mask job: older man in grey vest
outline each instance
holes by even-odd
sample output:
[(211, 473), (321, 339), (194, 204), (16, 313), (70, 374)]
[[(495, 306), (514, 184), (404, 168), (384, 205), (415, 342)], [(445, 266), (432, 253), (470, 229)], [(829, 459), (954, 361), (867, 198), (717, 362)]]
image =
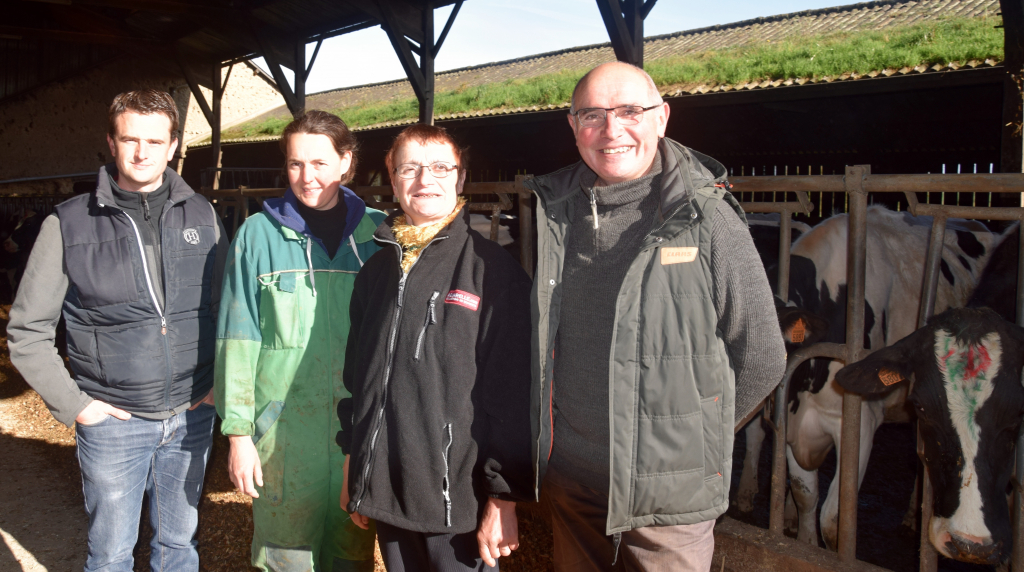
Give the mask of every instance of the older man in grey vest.
[(648, 75), (638, 68), (618, 62), (599, 66), (579, 80), (568, 119), (583, 161), (527, 183), (538, 196), (538, 257), (534, 288), (534, 411), (536, 475), (553, 515), (556, 569), (561, 571), (618, 570), (708, 570), (713, 555), (713, 521), (727, 509), (734, 424), (761, 401), (781, 378), (784, 367), (784, 349), (770, 289), (739, 206), (728, 190), (725, 167), (714, 160), (664, 137), (670, 110)]
[[(167, 166), (177, 146), (178, 111), (169, 94), (149, 89), (118, 94), (110, 108), (108, 142), (114, 162), (99, 170), (96, 191), (64, 201), (44, 221), (12, 309), (7, 330), (12, 362), (43, 399), (58, 422), (74, 424), (89, 528), (89, 551), (84, 570), (131, 572), (144, 493), (148, 496), (153, 533), (150, 569), (171, 572), (199, 570), (195, 538), (199, 503), (215, 417), (211, 394), (217, 305), (227, 245), (219, 219), (209, 203)], [(54, 330), (62, 311), (67, 325), (67, 352), (73, 377), (54, 348)]]

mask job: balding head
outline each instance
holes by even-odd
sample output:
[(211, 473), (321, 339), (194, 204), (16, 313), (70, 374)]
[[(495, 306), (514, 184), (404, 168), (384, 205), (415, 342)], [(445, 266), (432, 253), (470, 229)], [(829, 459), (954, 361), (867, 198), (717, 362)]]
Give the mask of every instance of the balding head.
[(599, 65), (588, 72), (579, 80), (572, 94), (570, 111), (576, 111), (577, 95), (586, 85), (592, 77), (600, 77), (605, 74), (614, 73), (632, 73), (638, 80), (642, 81), (647, 85), (650, 101), (649, 106), (663, 101), (655, 83), (646, 71), (631, 64), (616, 61)]
[[(653, 81), (643, 70), (625, 63), (611, 62), (594, 68), (581, 79), (574, 90), (572, 110), (568, 117), (582, 159), (598, 176), (597, 185), (607, 185), (639, 178), (650, 170), (657, 155), (659, 138), (664, 137), (670, 107), (663, 102)], [(632, 106), (646, 109), (637, 123), (635, 117), (620, 120), (616, 111), (608, 111), (604, 125), (586, 127), (578, 122), (574, 113), (587, 109), (613, 110), (624, 106)]]

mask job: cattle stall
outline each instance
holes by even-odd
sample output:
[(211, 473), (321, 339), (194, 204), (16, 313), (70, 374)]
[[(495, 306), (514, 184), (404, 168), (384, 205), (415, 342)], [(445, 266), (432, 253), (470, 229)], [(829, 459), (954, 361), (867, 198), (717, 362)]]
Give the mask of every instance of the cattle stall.
[[(866, 247), (866, 216), (869, 193), (895, 195), (905, 200), (906, 208), (913, 216), (933, 216), (918, 318), (918, 326), (925, 324), (934, 309), (940, 258), (948, 217), (992, 221), (1024, 221), (1024, 208), (932, 203), (920, 201), (920, 193), (927, 199), (936, 189), (972, 197), (989, 193), (1013, 193), (1019, 196), (1024, 190), (1024, 174), (979, 174), (871, 175), (870, 165), (848, 166), (844, 175), (800, 176), (744, 176), (732, 178), (733, 192), (740, 197), (782, 197), (782, 201), (746, 201), (741, 203), (747, 213), (778, 213), (780, 217), (779, 269), (776, 286), (777, 295), (785, 301), (789, 291), (790, 239), (789, 226), (795, 213), (810, 214), (812, 193), (842, 193), (848, 209), (846, 344), (824, 342), (800, 349), (789, 355), (785, 376), (770, 399), (773, 403), (770, 425), (773, 433), (772, 470), (769, 509), (769, 535), (782, 538), (787, 475), (786, 454), (787, 399), (791, 378), (800, 364), (815, 357), (838, 359), (850, 364), (867, 356), (861, 342), (864, 338)], [(838, 560), (842, 563), (855, 563), (856, 542), (861, 396), (846, 392), (843, 397), (842, 432), (839, 463), (839, 517)], [(1017, 440), (1012, 522), (1013, 526), (1013, 548), (1009, 570), (1024, 572), (1024, 535), (1021, 487), (1024, 470), (1024, 436), (1024, 432)], [(920, 571), (937, 570), (937, 555), (928, 538), (927, 523), (933, 509), (928, 472), (923, 470)], [(1017, 323), (1024, 326), (1024, 263), (1024, 247), (1018, 253)], [(749, 418), (736, 426), (738, 430)], [(792, 194), (797, 201), (787, 200)]]

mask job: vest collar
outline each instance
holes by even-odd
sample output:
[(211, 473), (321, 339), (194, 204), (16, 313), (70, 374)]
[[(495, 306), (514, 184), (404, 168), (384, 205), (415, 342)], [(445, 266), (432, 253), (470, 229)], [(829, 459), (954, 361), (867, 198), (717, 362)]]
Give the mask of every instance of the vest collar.
[[(115, 163), (110, 163), (100, 168), (97, 177), (97, 185), (91, 201), (97, 206), (117, 208), (110, 184), (110, 178), (117, 173)], [(172, 204), (183, 202), (196, 194), (187, 183), (172, 169), (166, 168), (164, 174), (165, 181), (169, 181), (170, 187), (168, 202)]]

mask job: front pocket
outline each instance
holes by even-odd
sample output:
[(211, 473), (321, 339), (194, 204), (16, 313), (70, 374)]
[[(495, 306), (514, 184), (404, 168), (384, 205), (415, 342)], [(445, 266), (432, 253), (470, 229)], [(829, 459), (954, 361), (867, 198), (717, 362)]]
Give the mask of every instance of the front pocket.
[(269, 349), (281, 349), (302, 348), (307, 345), (309, 333), (306, 324), (307, 305), (316, 303), (311, 296), (306, 296), (306, 287), (298, 285), (297, 272), (283, 272), (272, 276), (261, 278), (260, 315), (260, 325), (263, 347)]
[(64, 249), (65, 264), (70, 282), (75, 290), (81, 307), (92, 308), (134, 302), (139, 299), (134, 256), (138, 253), (138, 249), (127, 235), (114, 240), (98, 243), (70, 245)]
[(417, 338), (413, 360), (419, 361), (428, 327), (432, 324), (436, 324), (436, 301), (440, 293), (439, 291), (435, 291), (430, 298), (424, 324)]
[(286, 423), (280, 418), (285, 408), (285, 403), (281, 401), (271, 401), (255, 422), (255, 432), (253, 438), (261, 464), (264, 484), (260, 491), (261, 496), (270, 506), (278, 506), (283, 502), (285, 455), (287, 442), (286, 435)]
[(701, 401), (703, 418), (704, 459), (705, 469), (704, 475), (705, 479), (721, 477), (721, 469), (723, 457), (722, 446), (723, 441), (722, 434), (722, 400), (718, 396)]
[(96, 331), (97, 362), (103, 377), (103, 381), (110, 387), (127, 388), (142, 390), (162, 391), (167, 382), (167, 373), (165, 336), (161, 334), (161, 329), (158, 321), (151, 319), (150, 323), (135, 327), (113, 328)]

